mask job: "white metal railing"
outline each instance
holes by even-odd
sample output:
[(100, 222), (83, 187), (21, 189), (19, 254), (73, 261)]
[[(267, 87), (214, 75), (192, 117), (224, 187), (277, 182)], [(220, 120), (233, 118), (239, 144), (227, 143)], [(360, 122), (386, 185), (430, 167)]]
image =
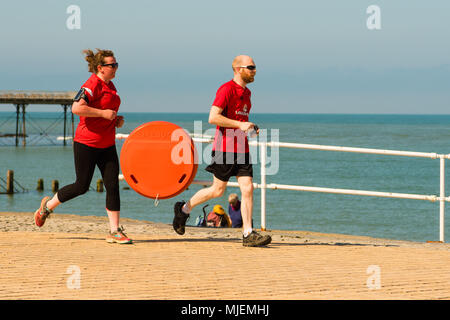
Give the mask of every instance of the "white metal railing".
[[(439, 241), (444, 243), (445, 213), (445, 202), (450, 201), (450, 197), (445, 197), (445, 159), (450, 159), (450, 154), (446, 154), (414, 152), (406, 151), (375, 149), (333, 146), (306, 144), (275, 142), (260, 142), (254, 141), (249, 141), (249, 145), (259, 147), (260, 155), (261, 184), (254, 183), (254, 188), (261, 188), (261, 230), (266, 230), (266, 189), (294, 190), (301, 191), (342, 194), (368, 196), (392, 198), (413, 199), (418, 200), (439, 201), (440, 206), (439, 227)], [(316, 150), (373, 154), (386, 155), (440, 159), (440, 195), (427, 195), (385, 192), (345, 189), (328, 188), (277, 184), (273, 183), (267, 184), (266, 179), (266, 171), (267, 147), (276, 148), (287, 148)], [(201, 143), (212, 143), (214, 138), (210, 136), (191, 134), (193, 141)], [(213, 185), (211, 181), (194, 180), (192, 183), (206, 186)], [(117, 134), (116, 139), (125, 139), (129, 136), (125, 134)], [(239, 187), (238, 182), (228, 182), (227, 186), (234, 187)]]

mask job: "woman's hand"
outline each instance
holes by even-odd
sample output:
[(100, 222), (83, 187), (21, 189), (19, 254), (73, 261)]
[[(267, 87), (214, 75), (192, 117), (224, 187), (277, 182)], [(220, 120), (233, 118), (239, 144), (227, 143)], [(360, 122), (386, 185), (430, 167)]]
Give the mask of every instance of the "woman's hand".
[(117, 112), (113, 110), (109, 109), (106, 109), (102, 110), (102, 117), (106, 119), (111, 121), (116, 119), (117, 115)]

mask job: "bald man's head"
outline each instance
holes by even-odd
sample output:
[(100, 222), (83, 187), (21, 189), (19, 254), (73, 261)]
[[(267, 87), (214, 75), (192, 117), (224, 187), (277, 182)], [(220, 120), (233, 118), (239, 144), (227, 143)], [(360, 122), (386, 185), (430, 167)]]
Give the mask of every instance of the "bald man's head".
[(238, 67), (246, 65), (254, 65), (253, 59), (249, 56), (245, 55), (239, 55), (235, 57), (232, 63), (232, 67), (234, 71), (238, 71)]
[(241, 80), (245, 83), (247, 84), (253, 82), (256, 73), (256, 69), (254, 68), (251, 70), (246, 67), (249, 66), (255, 66), (255, 64), (253, 60), (250, 56), (244, 55), (240, 55), (235, 57), (232, 63), (232, 67), (234, 72), (234, 79), (236, 80), (240, 79)]

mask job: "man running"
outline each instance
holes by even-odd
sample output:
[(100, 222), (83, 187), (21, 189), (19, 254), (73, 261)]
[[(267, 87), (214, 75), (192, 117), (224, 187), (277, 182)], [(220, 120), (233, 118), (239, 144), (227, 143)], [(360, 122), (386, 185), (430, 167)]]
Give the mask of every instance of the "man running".
[(253, 130), (258, 131), (253, 122), (249, 122), (249, 114), (251, 107), (251, 93), (246, 84), (253, 82), (256, 72), (256, 67), (252, 57), (241, 55), (233, 59), (232, 66), (234, 76), (232, 80), (222, 85), (218, 90), (209, 114), (209, 123), (217, 126), (212, 153), (212, 162), (205, 170), (214, 174), (212, 187), (199, 190), (188, 202), (177, 202), (174, 207), (173, 229), (182, 236), (185, 232), (185, 225), (191, 211), (196, 206), (213, 198), (220, 197), (224, 194), (229, 178), (235, 175), (239, 184), (242, 196), (241, 207), (243, 226), (243, 246), (265, 246), (271, 242), (271, 237), (267, 235), (261, 235), (252, 229), (253, 193), (253, 170), (250, 158), (247, 133)]

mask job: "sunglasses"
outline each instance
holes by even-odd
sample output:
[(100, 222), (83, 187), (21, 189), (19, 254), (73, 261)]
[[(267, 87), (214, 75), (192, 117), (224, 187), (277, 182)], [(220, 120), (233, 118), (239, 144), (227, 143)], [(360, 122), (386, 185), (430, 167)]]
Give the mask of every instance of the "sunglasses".
[(254, 65), (249, 65), (245, 66), (240, 66), (240, 68), (247, 68), (247, 69), (252, 71), (255, 70), (256, 70), (256, 66)]
[(118, 68), (119, 64), (117, 63), (112, 63), (108, 64), (101, 64), (101, 66), (109, 66), (113, 68)]

